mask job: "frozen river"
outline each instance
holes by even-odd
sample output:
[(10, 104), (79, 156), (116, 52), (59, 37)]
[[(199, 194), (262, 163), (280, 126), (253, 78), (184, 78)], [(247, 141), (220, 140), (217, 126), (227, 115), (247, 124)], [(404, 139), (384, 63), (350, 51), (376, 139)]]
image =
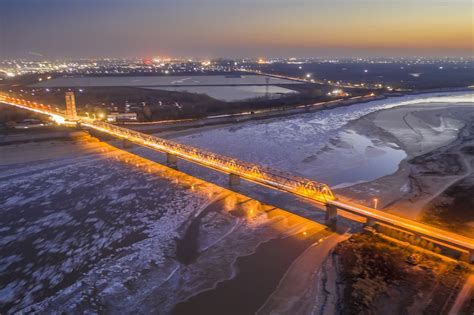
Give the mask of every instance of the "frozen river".
[(219, 100), (231, 102), (232, 101), (238, 101), (248, 99), (266, 97), (268, 91), (268, 96), (271, 98), (277, 98), (283, 95), (291, 93), (299, 93), (293, 90), (277, 86), (270, 85), (270, 86), (253, 85), (247, 86), (249, 85), (240, 86), (206, 86), (164, 87), (148, 87), (151, 89), (186, 92), (201, 94), (205, 94), (211, 97)]
[[(178, 303), (180, 310), (192, 310), (197, 304), (207, 308), (214, 306), (209, 301), (249, 301), (231, 306), (239, 310), (251, 305), (249, 312), (255, 311), (271, 293), (289, 266), (306, 247), (322, 237), (324, 227), (314, 222), (325, 216), (307, 204), (293, 204), (293, 210), (280, 192), (268, 191), (251, 183), (242, 183), (242, 193), (254, 192), (260, 198), (280, 203), (286, 209), (311, 219), (307, 220), (285, 211), (269, 206), (153, 162), (158, 153), (135, 147), (130, 153), (116, 149), (107, 144), (89, 139), (83, 143), (48, 142), (0, 147), (0, 216), (0, 312), (77, 313), (169, 313)], [(366, 131), (354, 127), (353, 122), (373, 112), (401, 105), (472, 102), (472, 95), (465, 92), (435, 94), (395, 98), (307, 114), (209, 129), (177, 138), (176, 140), (257, 163), (269, 165), (341, 186), (373, 179), (395, 171), (406, 154), (396, 142), (379, 134), (371, 136)], [(225, 186), (228, 178), (203, 168), (180, 161), (180, 170)], [(448, 120), (435, 128), (437, 132), (454, 132), (460, 127)], [(52, 149), (58, 146), (68, 146), (61, 157)], [(25, 156), (40, 157), (36, 161), (22, 160)]]
[(338, 187), (342, 187), (357, 183), (370, 181), (396, 171), (400, 162), (407, 156), (404, 150), (393, 140), (378, 129), (362, 132), (354, 129), (351, 123), (373, 112), (405, 105), (429, 105), (435, 103), (473, 103), (473, 94), (468, 92), (454, 92), (452, 93), (437, 93), (391, 98), (311, 113), (257, 122), (253, 121), (197, 132), (175, 138), (180, 142), (207, 149), (243, 160), (265, 165), (295, 173)]
[(265, 97), (268, 91), (268, 96), (272, 98), (276, 98), (289, 93), (298, 93), (290, 89), (277, 86), (279, 84), (292, 85), (301, 83), (296, 81), (260, 75), (246, 75), (236, 76), (214, 75), (180, 76), (164, 75), (162, 76), (124, 76), (92, 77), (62, 77), (49, 80), (34, 84), (33, 86), (39, 88), (62, 87), (79, 87), (83, 88), (90, 87), (136, 87), (160, 90), (177, 91), (201, 94), (205, 94), (216, 99), (224, 101), (237, 101), (261, 97)]
[[(251, 303), (246, 306), (255, 311), (271, 293), (293, 260), (306, 248), (323, 236), (324, 226), (224, 189), (153, 162), (157, 159), (163, 163), (164, 156), (137, 146), (132, 151), (148, 159), (115, 148), (105, 143), (86, 139), (76, 144), (70, 141), (44, 142), (0, 147), (0, 216), (0, 314), (20, 313), (152, 313), (169, 314), (178, 302), (187, 309), (187, 299), (201, 292), (217, 294), (228, 301), (236, 301), (233, 295), (240, 292)], [(201, 168), (180, 163), (180, 169), (190, 173), (209, 172)], [(242, 293), (242, 288), (250, 278), (256, 283), (251, 286), (259, 288), (257, 296), (247, 290)], [(220, 185), (225, 187), (226, 177), (214, 173)], [(213, 292), (216, 284), (226, 280), (226, 288)], [(34, 161), (24, 160), (24, 154), (41, 157)], [(66, 146), (69, 150), (54, 150), (59, 146)], [(272, 273), (263, 272), (268, 266), (272, 267)], [(205, 307), (214, 307), (203, 299)], [(285, 260), (276, 259), (284, 254)]]

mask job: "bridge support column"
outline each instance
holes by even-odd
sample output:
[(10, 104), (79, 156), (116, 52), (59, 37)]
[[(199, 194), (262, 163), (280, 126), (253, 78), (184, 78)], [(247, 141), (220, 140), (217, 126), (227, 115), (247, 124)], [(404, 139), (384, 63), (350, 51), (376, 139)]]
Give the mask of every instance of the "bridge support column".
[(325, 217), (326, 225), (333, 229), (336, 227), (337, 221), (337, 209), (334, 205), (326, 204), (326, 210)]
[(122, 147), (125, 148), (131, 148), (133, 146), (133, 142), (130, 141), (126, 139), (122, 139)]
[(178, 160), (176, 155), (170, 153), (166, 153), (166, 160), (167, 166), (173, 168), (177, 168), (177, 164)]
[(374, 227), (376, 225), (377, 221), (374, 219), (369, 217), (369, 218), (366, 219), (366, 221), (365, 225), (367, 226)]
[(240, 176), (231, 173), (230, 175), (229, 173), (229, 185), (231, 186), (235, 186), (240, 184)]

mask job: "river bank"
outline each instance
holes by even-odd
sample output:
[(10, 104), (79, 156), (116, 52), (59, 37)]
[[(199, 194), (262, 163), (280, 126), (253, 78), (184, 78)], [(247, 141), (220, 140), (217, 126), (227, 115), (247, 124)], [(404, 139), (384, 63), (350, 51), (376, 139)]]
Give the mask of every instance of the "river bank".
[[(449, 206), (452, 200), (447, 195), (443, 200), (446, 205), (443, 211), (430, 203), (452, 185), (461, 180), (467, 181), (458, 190), (460, 198), (468, 199), (472, 160), (471, 145), (472, 132), (469, 128), (473, 118), (472, 94), (436, 94), (421, 98), (405, 99), (395, 102), (378, 101), (296, 116), (268, 120), (264, 122), (250, 122), (165, 133), (164, 136), (173, 138), (177, 141), (203, 148), (226, 155), (288, 171), (329, 184), (340, 197), (348, 198), (368, 206), (374, 206), (374, 198), (378, 199), (377, 207), (414, 220), (420, 220), (453, 230), (462, 229), (464, 234), (472, 237), (472, 222), (469, 202), (463, 202), (465, 211), (450, 211)], [(456, 217), (451, 216), (456, 212)]]
[[(428, 252), (419, 254), (417, 262), (413, 264), (407, 263), (406, 259), (416, 251), (412, 248), (401, 246), (375, 234), (366, 233), (352, 236), (348, 241), (340, 243), (336, 248), (333, 254), (328, 260), (338, 269), (337, 282), (341, 289), (338, 297), (337, 314), (447, 314), (454, 305), (457, 295), (462, 292), (463, 285), (472, 273), (470, 266), (459, 264), (454, 261), (439, 259)], [(462, 302), (470, 299), (461, 296), (457, 306), (461, 308)]]
[(191, 128), (200, 128), (208, 126), (216, 126), (254, 120), (262, 120), (295, 115), (327, 109), (333, 109), (338, 107), (355, 105), (370, 102), (376, 100), (398, 99), (404, 97), (444, 93), (461, 92), (469, 92), (474, 89), (468, 87), (464, 88), (435, 89), (423, 91), (395, 92), (388, 94), (369, 95), (353, 97), (345, 99), (340, 99), (312, 104), (289, 107), (274, 108), (230, 114), (226, 114), (195, 119), (187, 119), (151, 122), (134, 122), (124, 123), (123, 126), (128, 128), (147, 133), (155, 133), (169, 131), (185, 130)]
[[(378, 199), (378, 208), (416, 220), (420, 220), (439, 227), (459, 232), (471, 237), (473, 236), (473, 213), (468, 209), (470, 202), (465, 203), (464, 212), (452, 207), (457, 204), (456, 191), (460, 192), (460, 198), (464, 198), (463, 187), (469, 187), (474, 160), (468, 149), (473, 146), (472, 133), (474, 117), (474, 108), (472, 103), (440, 104), (422, 105), (397, 108), (368, 115), (362, 119), (351, 123), (350, 128), (370, 138), (377, 134), (379, 141), (396, 143), (407, 155), (400, 163), (395, 172), (369, 182), (357, 184), (336, 190), (339, 194), (361, 203), (372, 206), (374, 197)], [(461, 186), (451, 192), (451, 196), (445, 196), (455, 184)], [(444, 205), (440, 210), (440, 203)]]

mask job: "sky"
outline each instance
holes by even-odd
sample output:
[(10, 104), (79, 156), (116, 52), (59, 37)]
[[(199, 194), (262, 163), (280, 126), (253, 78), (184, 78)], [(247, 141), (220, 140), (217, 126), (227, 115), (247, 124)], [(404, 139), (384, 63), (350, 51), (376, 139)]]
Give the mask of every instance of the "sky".
[(131, 57), (147, 58), (162, 56), (207, 58), (222, 57), (347, 57), (473, 56), (473, 1), (469, 0), (226, 0), (0, 0), (0, 59), (17, 58), (76, 58)]

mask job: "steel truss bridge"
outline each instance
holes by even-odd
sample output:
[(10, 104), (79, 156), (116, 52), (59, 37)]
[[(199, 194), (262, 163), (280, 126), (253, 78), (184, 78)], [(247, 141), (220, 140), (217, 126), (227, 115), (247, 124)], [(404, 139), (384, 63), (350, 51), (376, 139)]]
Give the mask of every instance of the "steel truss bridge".
[(464, 236), (432, 227), (412, 220), (360, 205), (337, 200), (329, 187), (325, 184), (288, 173), (218, 154), (208, 151), (132, 130), (104, 122), (83, 117), (76, 121), (68, 121), (64, 113), (50, 106), (14, 97), (0, 93), (0, 102), (49, 116), (55, 121), (60, 124), (78, 125), (123, 139), (164, 153), (175, 158), (178, 157), (230, 175), (239, 178), (243, 178), (253, 182), (315, 201), (326, 206), (326, 217), (328, 221), (335, 220), (339, 210), (357, 215), (366, 218), (368, 224), (381, 224), (422, 241), (435, 244), (442, 247), (460, 251), (467, 260), (474, 262), (474, 240)]

